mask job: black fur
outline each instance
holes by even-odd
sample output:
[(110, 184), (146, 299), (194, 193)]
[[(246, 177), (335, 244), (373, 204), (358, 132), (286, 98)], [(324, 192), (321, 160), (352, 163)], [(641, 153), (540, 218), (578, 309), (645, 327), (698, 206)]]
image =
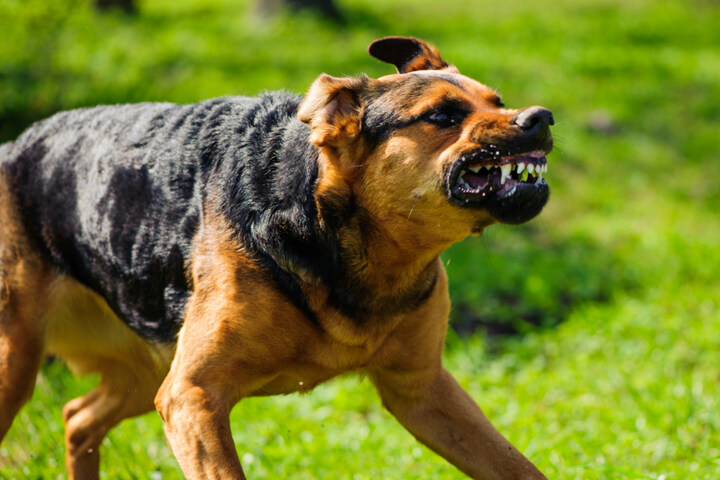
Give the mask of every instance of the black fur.
[[(57, 266), (103, 296), (113, 310), (139, 334), (155, 341), (171, 341), (178, 330), (190, 288), (186, 272), (193, 239), (203, 215), (203, 201), (215, 190), (223, 200), (222, 209), (245, 244), (271, 272), (281, 288), (308, 316), (312, 315), (293, 275), (277, 264), (292, 262), (312, 271), (335, 268), (336, 248), (331, 240), (316, 229), (317, 214), (312, 194), (317, 174), (317, 153), (307, 140), (310, 129), (295, 118), (299, 97), (277, 93), (257, 98), (224, 98), (192, 105), (144, 104), (99, 107), (61, 113), (32, 126), (14, 142), (1, 146), (0, 165), (12, 185), (25, 225), (33, 241)], [(326, 272), (314, 272), (322, 277), (331, 276)]]

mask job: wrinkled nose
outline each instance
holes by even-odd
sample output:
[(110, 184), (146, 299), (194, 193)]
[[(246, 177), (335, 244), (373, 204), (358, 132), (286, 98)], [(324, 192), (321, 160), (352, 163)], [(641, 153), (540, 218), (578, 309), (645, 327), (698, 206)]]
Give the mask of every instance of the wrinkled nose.
[(536, 134), (548, 130), (549, 126), (554, 125), (554, 119), (552, 113), (546, 108), (538, 106), (533, 106), (522, 110), (513, 118), (512, 123), (523, 129), (528, 134)]

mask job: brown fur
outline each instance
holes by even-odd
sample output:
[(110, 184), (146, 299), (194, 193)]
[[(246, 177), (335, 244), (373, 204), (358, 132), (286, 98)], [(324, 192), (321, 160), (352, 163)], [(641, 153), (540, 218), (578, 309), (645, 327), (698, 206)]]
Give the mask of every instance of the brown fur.
[[(473, 401), (442, 366), (441, 358), (450, 308), (445, 271), (437, 256), (450, 245), (495, 223), (487, 212), (450, 205), (437, 185), (450, 158), (488, 138), (504, 136), (516, 111), (500, 109), (496, 92), (460, 75), (461, 87), (440, 81), (422, 99), (409, 101), (403, 93), (391, 97), (399, 116), (412, 118), (444, 98), (455, 98), (473, 110), (466, 127), (439, 131), (426, 122), (412, 123), (373, 149), (360, 139), (362, 108), (355, 93), (360, 86), (402, 92), (403, 74), (375, 79), (335, 79), (324, 74), (313, 84), (298, 116), (312, 127), (311, 141), (320, 149), (320, 176), (315, 194), (320, 213), (343, 211), (351, 195), (359, 213), (339, 228), (338, 236), (358, 289), (368, 298), (372, 321), (357, 323), (329, 303), (330, 291), (321, 281), (300, 275), (302, 290), (317, 318), (313, 322), (285, 297), (240, 243), (221, 214), (209, 207), (196, 238), (190, 270), (193, 288), (177, 347), (142, 341), (112, 313), (104, 300), (72, 279), (55, 273), (34, 250), (21, 226), (9, 190), (0, 177), (0, 353), (0, 439), (5, 434), (15, 413), (29, 396), (44, 351), (64, 358), (76, 373), (99, 372), (103, 380), (91, 393), (68, 403), (62, 413), (66, 426), (67, 466), (70, 479), (98, 478), (99, 446), (106, 432), (122, 419), (152, 410), (153, 402), (165, 423), (167, 438), (187, 478), (245, 478), (230, 434), (229, 411), (243, 397), (303, 391), (347, 371), (365, 371), (377, 387), (384, 404), (414, 436), (475, 479), (540, 479), (544, 476), (497, 432)], [(458, 71), (444, 62), (434, 48), (423, 43), (423, 52), (402, 67), (404, 72), (436, 69), (453, 74)]]

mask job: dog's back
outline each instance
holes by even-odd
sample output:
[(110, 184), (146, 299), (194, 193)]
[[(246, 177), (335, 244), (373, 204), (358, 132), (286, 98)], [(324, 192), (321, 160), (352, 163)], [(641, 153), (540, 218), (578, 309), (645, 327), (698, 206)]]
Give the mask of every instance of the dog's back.
[[(189, 261), (192, 240), (200, 221), (204, 196), (213, 188), (226, 188), (210, 178), (214, 172), (240, 171), (251, 177), (263, 177), (263, 166), (258, 164), (258, 156), (243, 154), (248, 148), (268, 149), (269, 132), (286, 122), (298, 100), (288, 95), (276, 94), (258, 98), (230, 97), (189, 105), (154, 103), (98, 107), (64, 112), (35, 124), (14, 142), (2, 146), (2, 169), (15, 199), (25, 228), (35, 247), (61, 271), (70, 275), (103, 296), (111, 308), (141, 336), (158, 341), (171, 341), (179, 328), (189, 288), (185, 267)], [(252, 196), (253, 190), (245, 189), (244, 194)]]
[[(179, 145), (188, 135), (189, 125), (182, 125), (198, 109), (164, 104), (143, 104), (78, 110), (59, 114), (35, 125), (16, 141), (5, 170), (13, 189), (29, 235), (43, 253), (49, 255), (56, 266), (100, 293), (136, 328), (146, 335), (152, 336), (172, 334), (175, 329), (173, 322), (180, 313), (171, 311), (176, 300), (187, 294), (182, 264), (200, 211), (195, 191), (198, 172), (194, 160), (196, 147)], [(187, 227), (181, 230), (170, 227), (179, 222)], [(162, 273), (151, 280), (152, 274)]]

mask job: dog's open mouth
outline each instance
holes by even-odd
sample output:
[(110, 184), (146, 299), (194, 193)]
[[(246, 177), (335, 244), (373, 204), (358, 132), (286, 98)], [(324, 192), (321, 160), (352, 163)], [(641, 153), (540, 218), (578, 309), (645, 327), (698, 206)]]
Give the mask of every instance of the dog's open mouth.
[(529, 152), (503, 156), (497, 155), (489, 156), (478, 153), (463, 156), (452, 166), (448, 175), (448, 188), (451, 200), (460, 205), (471, 208), (484, 208), (500, 222), (515, 224), (525, 222), (539, 213), (548, 199), (549, 189), (543, 177), (547, 170), (546, 152), (539, 150)]
[(481, 162), (474, 164), (470, 164), (460, 170), (457, 180), (457, 189), (460, 194), (467, 197), (484, 196), (493, 193), (509, 193), (516, 188), (518, 183), (535, 184), (545, 182), (541, 175), (547, 171), (547, 164), (544, 152), (536, 151), (520, 155), (503, 157), (493, 163)]

